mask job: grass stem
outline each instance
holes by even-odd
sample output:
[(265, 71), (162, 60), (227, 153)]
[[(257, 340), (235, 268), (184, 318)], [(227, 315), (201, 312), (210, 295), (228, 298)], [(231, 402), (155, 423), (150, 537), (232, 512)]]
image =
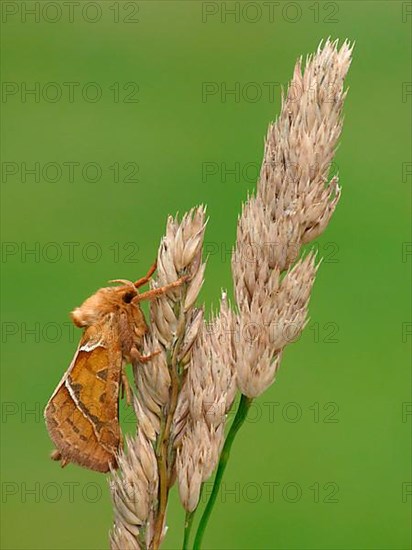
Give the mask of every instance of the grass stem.
[(226, 468), (230, 454), (231, 449), (236, 435), (246, 419), (250, 407), (253, 399), (249, 398), (242, 394), (236, 414), (230, 429), (227, 435), (221, 454), (211, 494), (199, 523), (193, 547), (193, 550), (200, 550), (203, 537), (209, 520), (218, 495), (224, 472)]

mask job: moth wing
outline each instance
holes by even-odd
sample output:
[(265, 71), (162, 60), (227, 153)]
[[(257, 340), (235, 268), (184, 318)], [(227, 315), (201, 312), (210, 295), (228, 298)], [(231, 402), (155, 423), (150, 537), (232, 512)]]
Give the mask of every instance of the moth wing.
[(51, 438), (58, 450), (57, 456), (62, 459), (62, 464), (73, 462), (91, 469), (107, 473), (111, 465), (116, 466), (115, 454), (118, 450), (121, 442), (120, 429), (118, 419), (118, 400), (122, 363), (121, 350), (112, 327), (106, 323), (99, 326), (91, 326), (86, 329), (71, 364), (52, 396), (45, 410), (45, 420)]

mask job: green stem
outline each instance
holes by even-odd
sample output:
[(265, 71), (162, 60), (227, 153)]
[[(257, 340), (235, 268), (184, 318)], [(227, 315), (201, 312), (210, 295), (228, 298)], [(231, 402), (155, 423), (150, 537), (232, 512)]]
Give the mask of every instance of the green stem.
[(212, 511), (217, 498), (224, 472), (226, 468), (230, 454), (231, 448), (237, 433), (243, 424), (246, 418), (253, 399), (249, 398), (242, 394), (236, 414), (230, 429), (227, 435), (221, 454), (211, 494), (199, 523), (193, 547), (193, 550), (200, 550), (203, 536)]
[(189, 539), (192, 526), (194, 517), (194, 511), (190, 512), (186, 512), (185, 521), (184, 532), (184, 536), (182, 550), (188, 550), (189, 546)]
[[(198, 507), (191, 512), (186, 512), (184, 528), (184, 536), (182, 550), (188, 550), (189, 546), (189, 541), (190, 535), (194, 520)], [(200, 488), (199, 497), (199, 503), (201, 500), (204, 488), (204, 483), (202, 483)]]

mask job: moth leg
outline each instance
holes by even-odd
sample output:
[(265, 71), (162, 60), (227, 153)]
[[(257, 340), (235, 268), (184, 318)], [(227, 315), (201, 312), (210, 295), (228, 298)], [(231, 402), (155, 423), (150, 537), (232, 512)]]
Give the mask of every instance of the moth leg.
[(123, 398), (125, 394), (126, 398), (126, 401), (129, 406), (133, 405), (132, 404), (132, 391), (129, 382), (125, 373), (122, 368), (121, 381), (122, 379), (122, 398)]
[(145, 300), (152, 300), (159, 296), (160, 296), (172, 289), (181, 286), (184, 282), (188, 280), (188, 275), (185, 275), (173, 282), (158, 288), (153, 289), (137, 295), (132, 301), (137, 301), (137, 302)]
[(50, 457), (51, 459), (55, 461), (59, 461), (61, 462), (61, 466), (62, 468), (69, 464), (70, 460), (66, 458), (64, 458), (60, 452), (56, 449), (55, 449), (51, 452)]
[(158, 350), (147, 355), (142, 355), (139, 351), (135, 346), (131, 351), (131, 356), (134, 361), (137, 361), (141, 363), (147, 363), (155, 356), (159, 354), (162, 351)]
[(60, 461), (62, 458), (61, 452), (56, 449), (54, 449), (50, 454), (50, 458), (55, 461)]
[(135, 288), (138, 288), (146, 284), (150, 279), (155, 271), (157, 267), (157, 260), (154, 261), (156, 262), (154, 262), (145, 276), (137, 280), (134, 284)]

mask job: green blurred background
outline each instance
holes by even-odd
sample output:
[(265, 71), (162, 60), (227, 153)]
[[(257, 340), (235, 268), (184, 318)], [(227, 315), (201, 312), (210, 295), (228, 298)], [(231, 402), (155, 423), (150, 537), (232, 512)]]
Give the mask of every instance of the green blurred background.
[[(410, 453), (409, 296), (410, 138), (410, 2), (383, 1), (303, 2), (86, 2), (70, 11), (65, 2), (3, 2), (2, 43), (2, 341), (1, 395), (2, 539), (3, 549), (105, 549), (112, 519), (111, 506), (104, 476), (71, 466), (63, 470), (47, 458), (52, 447), (42, 421), (42, 409), (70, 361), (79, 333), (69, 329), (68, 312), (109, 279), (141, 277), (154, 259), (167, 216), (201, 203), (207, 204), (209, 219), (206, 238), (209, 260), (202, 297), (208, 311), (217, 303), (221, 287), (231, 288), (229, 253), (241, 204), (254, 184), (268, 122), (279, 112), (280, 87), (289, 80), (297, 57), (314, 51), (325, 37), (356, 40), (342, 140), (336, 159), (344, 194), (331, 224), (317, 245), (325, 260), (319, 272), (311, 303), (311, 321), (300, 341), (287, 350), (277, 381), (258, 401), (238, 438), (204, 545), (209, 549), (405, 549), (410, 547)], [(180, 548), (183, 516), (174, 490), (168, 516), (169, 531), (163, 548)], [(201, 98), (203, 82), (213, 83), (216, 94)], [(239, 95), (221, 96), (224, 85), (230, 90), (238, 85)], [(131, 416), (122, 419), (126, 429), (133, 429)], [(38, 83), (38, 97), (25, 93)], [(26, 168), (40, 171), (38, 176), (24, 173)], [(97, 88), (102, 96), (91, 102)]]

